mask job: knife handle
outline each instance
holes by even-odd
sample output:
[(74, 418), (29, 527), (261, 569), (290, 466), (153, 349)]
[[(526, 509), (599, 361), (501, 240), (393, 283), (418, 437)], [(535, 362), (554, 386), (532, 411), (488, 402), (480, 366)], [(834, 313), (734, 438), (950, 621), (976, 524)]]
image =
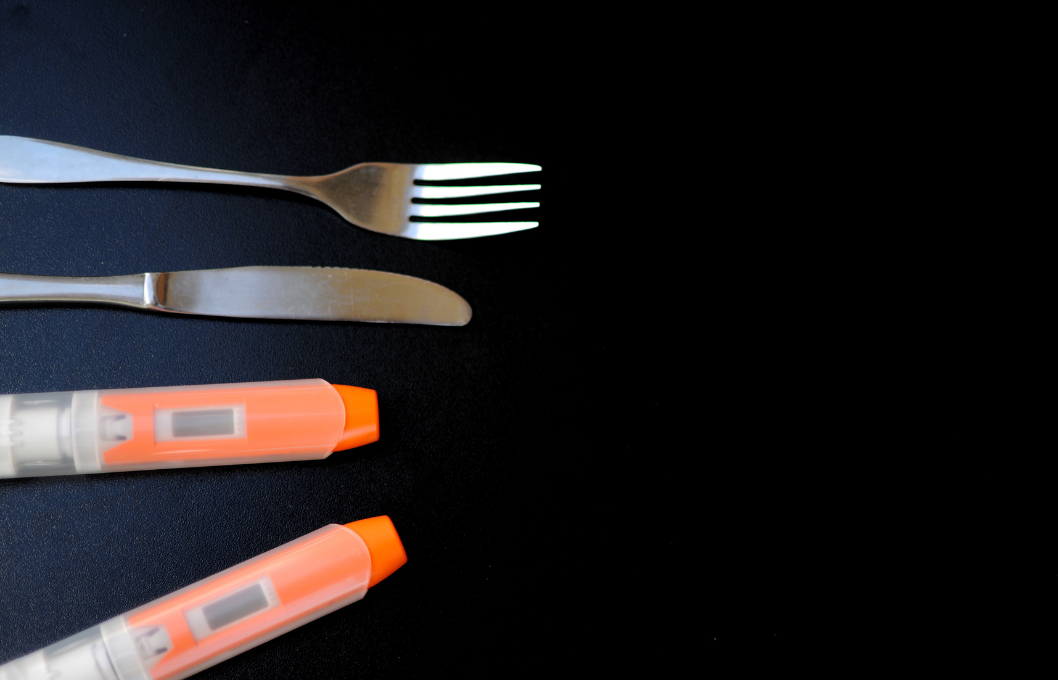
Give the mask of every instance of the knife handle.
[(144, 274), (110, 277), (63, 277), (35, 276), (0, 273), (0, 303), (11, 302), (80, 302), (114, 304), (143, 308), (152, 307), (155, 301), (152, 275)]
[(292, 189), (282, 176), (201, 168), (132, 158), (60, 143), (12, 136), (0, 136), (0, 182), (33, 184), (132, 181), (167, 181), (229, 184)]

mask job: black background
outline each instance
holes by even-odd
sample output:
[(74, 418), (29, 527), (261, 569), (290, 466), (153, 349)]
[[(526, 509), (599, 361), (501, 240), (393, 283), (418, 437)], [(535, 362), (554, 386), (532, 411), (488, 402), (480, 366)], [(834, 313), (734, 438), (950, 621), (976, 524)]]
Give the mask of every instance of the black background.
[[(370, 23), (298, 4), (117, 2), (91, 8), (78, 3), (0, 2), (0, 132), (174, 163), (281, 174), (322, 175), (362, 161), (423, 162), (506, 161), (541, 164), (545, 172), (504, 181), (540, 181), (542, 208), (504, 216), (542, 222), (539, 229), (487, 239), (428, 243), (388, 237), (352, 226), (322, 204), (285, 192), (203, 185), (0, 186), (0, 272), (88, 276), (256, 265), (311, 265), (378, 269), (430, 279), (461, 293), (472, 305), (475, 318), (464, 328), (223, 320), (60, 305), (0, 309), (0, 394), (316, 378), (378, 390), (382, 440), (317, 462), (0, 481), (0, 662), (14, 659), (326, 525), (388, 513), (410, 554), (408, 564), (360, 602), (204, 672), (201, 678), (426, 675), (578, 663), (592, 668), (645, 652), (660, 663), (742, 627), (715, 617), (751, 608), (752, 630), (771, 636), (775, 607), (760, 591), (772, 582), (758, 565), (748, 575), (742, 519), (759, 511), (723, 499), (742, 498), (721, 475), (711, 431), (724, 409), (708, 399), (707, 346), (717, 305), (686, 286), (704, 287), (703, 270), (677, 266), (664, 230), (675, 227), (703, 235), (695, 221), (667, 222), (635, 200), (649, 182), (676, 180), (657, 165), (637, 166), (632, 158), (654, 153), (628, 114), (640, 95), (606, 91), (617, 69), (598, 54), (562, 48), (569, 34), (543, 22), (516, 33), (502, 23), (461, 38), (423, 43), (395, 29), (372, 33)], [(684, 198), (668, 187), (655, 202)]]
[[(816, 604), (815, 583), (828, 580), (841, 561), (817, 564), (827, 507), (814, 480), (832, 470), (816, 455), (799, 451), (827, 415), (795, 416), (815, 379), (800, 350), (807, 318), (792, 275), (769, 275), (798, 248), (799, 231), (767, 226), (780, 200), (746, 182), (765, 150), (754, 149), (736, 164), (710, 160), (721, 143), (750, 151), (752, 132), (708, 123), (716, 74), (664, 80), (674, 62), (693, 63), (693, 55), (654, 50), (596, 24), (490, 15), (452, 35), (430, 19), (385, 24), (295, 3), (118, 2), (101, 5), (0, 1), (0, 133), (57, 141), (141, 158), (218, 168), (296, 175), (324, 174), (364, 161), (423, 162), (506, 161), (541, 164), (544, 172), (503, 180), (542, 182), (542, 208), (503, 216), (541, 222), (535, 230), (484, 239), (428, 243), (388, 237), (352, 226), (320, 203), (286, 192), (206, 185), (0, 186), (0, 272), (88, 276), (256, 265), (312, 265), (377, 269), (427, 278), (464, 295), (475, 317), (463, 328), (225, 320), (62, 305), (0, 309), (0, 394), (315, 378), (379, 391), (381, 441), (316, 462), (0, 481), (0, 663), (24, 655), (326, 525), (388, 513), (404, 539), (410, 562), (361, 601), (206, 671), (203, 678), (429, 676), (476, 670), (624, 667), (643, 657), (656, 673), (713, 643), (787, 640)], [(706, 104), (672, 101), (673, 91), (706, 94)]]

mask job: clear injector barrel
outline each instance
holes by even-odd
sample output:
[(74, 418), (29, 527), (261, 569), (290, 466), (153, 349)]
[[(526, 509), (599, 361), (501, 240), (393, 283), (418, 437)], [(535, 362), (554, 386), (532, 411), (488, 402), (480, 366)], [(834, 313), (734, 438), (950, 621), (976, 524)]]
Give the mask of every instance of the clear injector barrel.
[(377, 396), (373, 390), (330, 384), (322, 380), (292, 381), (38, 394), (0, 395), (0, 478), (282, 461), (326, 458), (330, 453), (376, 441), (379, 434)]
[(389, 517), (381, 516), (344, 525), (330, 525), (257, 557), (46, 648), (0, 666), (0, 680), (180, 680), (358, 600), (373, 586), (405, 563), (407, 558), (398, 535)]

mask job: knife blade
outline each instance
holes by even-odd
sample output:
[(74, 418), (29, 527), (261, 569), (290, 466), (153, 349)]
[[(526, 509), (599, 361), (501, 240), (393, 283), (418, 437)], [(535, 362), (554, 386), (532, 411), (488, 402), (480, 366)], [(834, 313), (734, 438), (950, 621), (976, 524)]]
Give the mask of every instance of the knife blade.
[(142, 274), (113, 277), (53, 277), (0, 274), (0, 302), (79, 302), (121, 305), (164, 312), (225, 317), (330, 321), (349, 321), (459, 326), (467, 324), (472, 314), (469, 304), (458, 294), (440, 285), (423, 279), (386, 272), (345, 268), (264, 266)]

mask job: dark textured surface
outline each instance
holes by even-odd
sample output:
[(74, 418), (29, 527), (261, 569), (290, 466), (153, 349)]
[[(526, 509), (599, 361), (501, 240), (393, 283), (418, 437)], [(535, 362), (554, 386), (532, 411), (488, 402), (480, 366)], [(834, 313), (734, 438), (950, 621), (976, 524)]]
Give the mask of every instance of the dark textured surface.
[[(319, 174), (369, 160), (407, 162), (506, 161), (541, 163), (544, 209), (508, 217), (542, 221), (538, 230), (477, 241), (429, 244), (384, 236), (351, 226), (324, 205), (288, 193), (230, 187), (126, 184), (63, 186), (0, 186), (0, 272), (89, 276), (251, 265), (306, 265), (372, 268), (421, 277), (449, 286), (470, 301), (475, 317), (465, 328), (264, 322), (195, 318), (59, 305), (0, 309), (0, 394), (308, 378), (373, 388), (380, 394), (381, 441), (319, 462), (0, 481), (0, 662), (14, 659), (323, 526), (388, 513), (402, 534), (411, 561), (360, 602), (202, 673), (203, 678), (423, 676), (493, 668), (486, 660), (498, 652), (519, 665), (541, 663), (598, 627), (590, 597), (564, 598), (551, 585), (569, 583), (579, 560), (552, 563), (541, 535), (579, 543), (605, 524), (659, 509), (639, 495), (612, 506), (592, 501), (616, 461), (653, 429), (658, 401), (642, 391), (658, 361), (648, 353), (597, 369), (593, 360), (615, 346), (579, 332), (571, 322), (602, 329), (608, 306), (630, 301), (612, 278), (579, 283), (592, 261), (614, 257), (605, 245), (585, 259), (588, 224), (560, 197), (576, 184), (574, 139), (585, 130), (535, 57), (482, 58), (473, 42), (445, 59), (380, 53), (350, 38), (356, 25), (304, 8), (251, 3), (116, 2), (99, 5), (0, 1), (0, 134), (39, 138), (167, 162), (284, 174)], [(616, 399), (617, 384), (634, 386), (624, 432), (596, 418), (601, 400)], [(607, 600), (639, 592), (638, 578), (622, 572)], [(531, 533), (559, 516), (572, 524), (554, 534)], [(641, 485), (670, 471), (663, 465), (637, 471)], [(574, 133), (556, 140), (548, 134), (560, 121)], [(588, 432), (590, 445), (575, 445), (568, 435)], [(593, 381), (599, 370), (613, 377), (609, 388)]]

